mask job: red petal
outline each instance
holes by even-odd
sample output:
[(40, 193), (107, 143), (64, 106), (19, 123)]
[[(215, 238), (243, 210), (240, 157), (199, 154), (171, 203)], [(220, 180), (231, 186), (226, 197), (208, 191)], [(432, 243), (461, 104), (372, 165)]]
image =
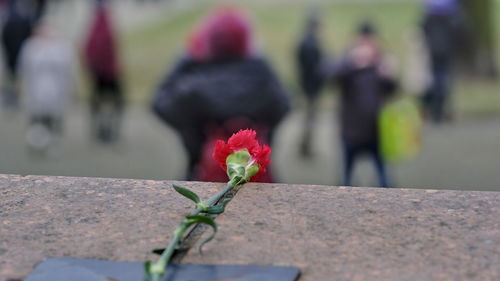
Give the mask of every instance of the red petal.
[(246, 148), (252, 155), (252, 151), (259, 147), (259, 143), (256, 139), (256, 132), (253, 130), (246, 129), (248, 130), (241, 130), (238, 132), (234, 134), (229, 138), (228, 143), (229, 147), (234, 151), (245, 149)]
[(232, 152), (228, 144), (224, 143), (225, 142), (221, 140), (217, 140), (213, 154), (213, 159), (217, 162), (218, 162), (221, 167), (225, 172), (226, 170), (226, 159)]
[(271, 151), (270, 147), (267, 145), (263, 145), (263, 146), (259, 154), (255, 158), (260, 167), (260, 172), (261, 170), (263, 174), (264, 173), (266, 172), (266, 168), (267, 166), (271, 161), (270, 159)]
[(226, 144), (223, 140), (218, 140), (215, 144), (215, 148), (213, 154), (213, 158), (218, 163), (225, 172), (227, 170), (226, 159), (231, 153), (244, 149), (248, 150), (252, 157), (259, 165), (259, 172), (250, 180), (252, 181), (258, 178), (259, 175), (265, 174), (267, 170), (266, 168), (270, 161), (271, 150), (268, 145), (264, 145), (261, 147), (256, 139), (256, 132), (253, 130), (246, 129), (248, 130), (241, 130), (231, 136)]

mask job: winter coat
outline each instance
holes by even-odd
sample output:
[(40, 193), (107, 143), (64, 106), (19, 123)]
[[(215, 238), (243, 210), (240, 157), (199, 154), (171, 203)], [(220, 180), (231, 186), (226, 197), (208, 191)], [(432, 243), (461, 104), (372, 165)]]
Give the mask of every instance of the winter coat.
[(320, 71), (322, 60), (322, 52), (317, 38), (312, 34), (306, 34), (299, 44), (297, 55), (299, 75), (301, 86), (305, 94), (310, 97), (316, 96), (320, 91), (323, 85), (323, 79)]
[(341, 126), (341, 137), (345, 144), (352, 145), (364, 145), (371, 144), (378, 141), (378, 120), (380, 111), (386, 98), (395, 91), (397, 85), (395, 80), (381, 76), (378, 70), (378, 64), (374, 64), (363, 68), (357, 68), (348, 56), (337, 63), (333, 68), (332, 75), (335, 80), (339, 84), (341, 92), (340, 117)]
[(289, 109), (289, 99), (282, 86), (268, 64), (262, 58), (250, 58), (224, 61), (198, 62), (184, 57), (176, 66), (159, 87), (153, 101), (153, 110), (161, 119), (178, 131), (188, 152), (191, 169), (193, 169), (200, 159), (202, 148), (206, 141), (211, 128), (219, 128), (229, 121), (239, 119), (257, 126), (267, 132), (266, 139), (270, 142), (275, 128)]
[(452, 15), (427, 15), (424, 19), (422, 26), (431, 61), (434, 63), (447, 63), (452, 59), (454, 47), (455, 25), (454, 20)]
[(96, 9), (95, 15), (84, 46), (84, 53), (86, 64), (93, 75), (109, 81), (113, 81), (118, 79), (119, 69), (116, 38), (114, 29), (105, 3), (98, 3)]
[(22, 50), (20, 62), (20, 72), (23, 84), (25, 106), (27, 111), (30, 115), (40, 116), (53, 116), (60, 117), (64, 113), (69, 97), (73, 90), (73, 58), (69, 46), (64, 42), (49, 38), (42, 38), (34, 37), (28, 40)]
[(2, 42), (4, 55), (8, 69), (12, 75), (16, 76), (19, 56), (24, 43), (29, 37), (31, 35), (33, 27), (33, 23), (28, 12), (24, 9), (18, 8), (15, 4), (10, 4), (9, 8), (2, 30)]

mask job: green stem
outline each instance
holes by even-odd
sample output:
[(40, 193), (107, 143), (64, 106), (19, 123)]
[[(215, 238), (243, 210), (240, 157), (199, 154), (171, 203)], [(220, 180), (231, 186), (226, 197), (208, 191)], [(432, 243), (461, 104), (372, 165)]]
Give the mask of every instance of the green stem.
[(227, 184), (222, 190), (218, 192), (208, 199), (207, 198), (206, 203), (209, 207), (214, 205), (229, 191), (236, 186), (235, 184), (230, 181)]
[[(188, 220), (184, 219), (177, 228), (174, 232), (174, 236), (170, 241), (168, 246), (162, 254), (157, 262), (151, 265), (152, 269), (151, 281), (159, 281), (165, 272), (165, 269), (171, 258), (176, 248), (180, 243), (183, 238), (186, 231), (188, 227)], [(204, 202), (206, 206), (210, 207), (215, 205), (225, 194), (236, 186), (239, 182), (235, 184), (235, 180), (230, 180), (224, 188), (212, 196)], [(202, 208), (198, 207), (189, 215), (197, 215), (202, 212)]]

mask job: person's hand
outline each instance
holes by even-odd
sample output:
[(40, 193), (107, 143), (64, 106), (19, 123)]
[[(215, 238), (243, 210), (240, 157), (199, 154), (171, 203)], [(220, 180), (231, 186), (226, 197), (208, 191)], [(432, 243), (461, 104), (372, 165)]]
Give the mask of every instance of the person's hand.
[(387, 78), (391, 78), (395, 76), (395, 72), (396, 66), (395, 59), (392, 57), (384, 57), (378, 65), (377, 70), (380, 76)]

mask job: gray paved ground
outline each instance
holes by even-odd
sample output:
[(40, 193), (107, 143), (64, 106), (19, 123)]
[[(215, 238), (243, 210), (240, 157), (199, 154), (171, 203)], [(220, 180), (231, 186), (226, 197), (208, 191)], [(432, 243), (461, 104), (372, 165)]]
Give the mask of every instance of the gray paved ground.
[[(22, 113), (0, 112), (0, 173), (132, 178), (157, 179), (182, 179), (185, 156), (177, 136), (169, 129), (163, 125), (143, 107), (136, 106), (130, 107), (126, 114), (124, 138), (120, 143), (110, 146), (100, 145), (90, 140), (86, 112), (82, 106), (77, 106), (72, 109), (66, 124), (66, 135), (59, 148), (45, 158), (35, 157), (26, 149), (25, 138), (26, 121)], [(424, 131), (424, 140), (423, 151), (416, 159), (392, 166), (392, 175), (395, 186), (445, 189), (500, 190), (500, 117), (477, 120), (472, 119), (459, 121), (454, 124), (440, 127), (427, 126)], [(340, 184), (341, 167), (340, 162), (341, 157), (336, 136), (336, 122), (331, 112), (325, 110), (320, 115), (315, 142), (316, 146), (316, 157), (310, 160), (303, 160), (298, 156), (297, 147), (302, 117), (302, 112), (294, 112), (285, 120), (278, 134), (274, 148), (273, 163), (281, 182), (336, 185)], [(372, 168), (369, 162), (363, 162), (356, 171), (357, 185), (370, 186), (376, 183)]]

